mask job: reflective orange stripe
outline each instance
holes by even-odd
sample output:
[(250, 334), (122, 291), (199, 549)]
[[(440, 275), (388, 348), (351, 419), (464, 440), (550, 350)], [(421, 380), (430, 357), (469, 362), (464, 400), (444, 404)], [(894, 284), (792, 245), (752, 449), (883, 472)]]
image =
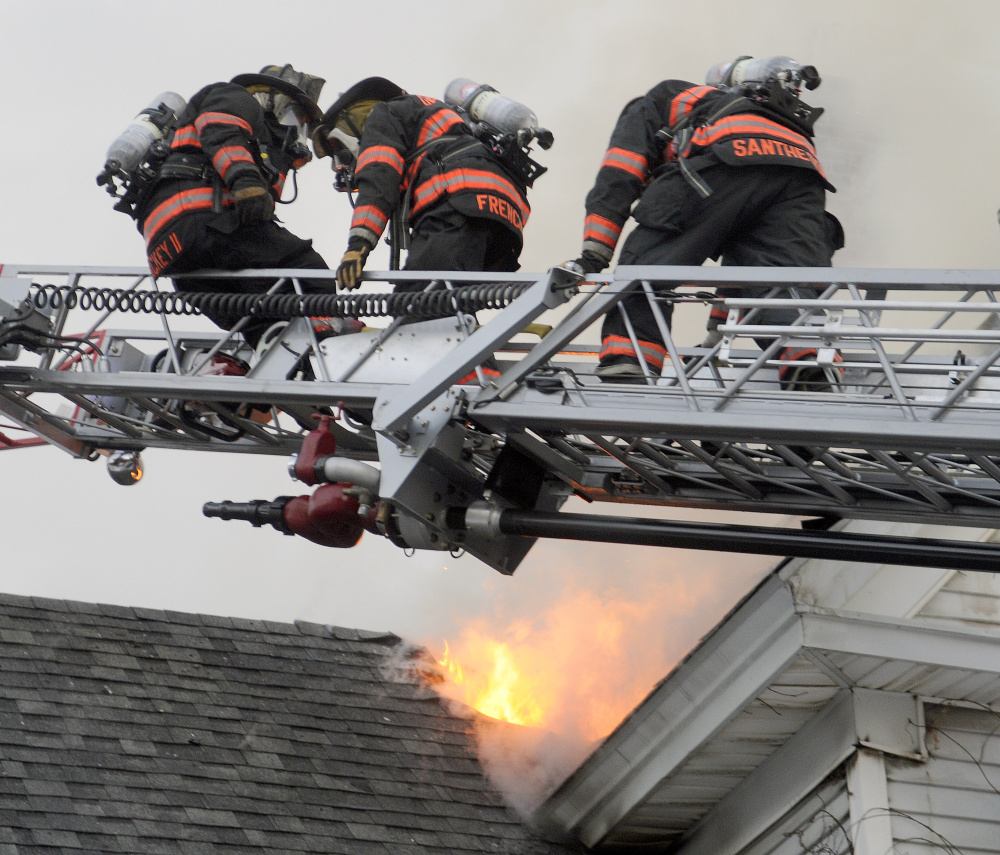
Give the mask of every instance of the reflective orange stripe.
[(187, 146), (201, 149), (201, 141), (193, 125), (187, 125), (182, 128), (177, 129), (174, 134), (171, 144), (171, 149), (175, 149)]
[(672, 126), (691, 111), (698, 102), (709, 93), (720, 91), (714, 87), (706, 86), (696, 86), (688, 89), (676, 96), (672, 101), (669, 116), (669, 124)]
[[(454, 383), (457, 385), (466, 385), (478, 382), (478, 376), (475, 370), (474, 370)], [(500, 377), (500, 372), (490, 368), (482, 368), (481, 370), (484, 378), (495, 379)]]
[(370, 146), (360, 153), (355, 170), (356, 174), (370, 164), (383, 163), (393, 168), (398, 174), (402, 175), (404, 167), (404, 160), (402, 155), (392, 147), (386, 146)]
[(351, 224), (351, 228), (366, 228), (380, 235), (384, 229), (388, 221), (388, 216), (376, 206), (370, 205), (365, 206), (359, 206), (354, 209)]
[(438, 137), (454, 126), (464, 124), (463, 119), (455, 112), (447, 108), (442, 108), (430, 116), (424, 123), (418, 136), (417, 147), (421, 146), (430, 140)]
[[(818, 355), (816, 348), (806, 348), (796, 349), (786, 348), (779, 356), (779, 360), (790, 363), (809, 358), (816, 358)], [(784, 379), (788, 372), (795, 369), (797, 366), (789, 364), (780, 367), (778, 373), (779, 379)], [(839, 352), (835, 352), (833, 362), (842, 362), (843, 360)], [(842, 368), (837, 367), (836, 370), (843, 372)]]
[[(146, 219), (143, 225), (143, 234), (148, 246), (152, 238), (168, 223), (178, 216), (186, 212), (211, 210), (213, 205), (213, 191), (211, 187), (183, 191), (170, 197), (155, 208)], [(232, 195), (227, 191), (223, 192), (223, 203), (228, 206), (233, 204)]]
[(812, 144), (803, 136), (778, 123), (762, 117), (742, 114), (724, 118), (706, 127), (697, 129), (692, 136), (692, 143), (696, 145), (709, 145), (724, 137), (749, 134), (763, 134), (788, 141), (794, 144), (812, 149)]
[(815, 348), (805, 348), (796, 350), (786, 349), (780, 354), (779, 359), (786, 361), (794, 361), (817, 356), (817, 352)]
[(222, 178), (225, 180), (226, 174), (232, 165), (238, 163), (254, 163), (253, 157), (247, 149), (241, 146), (232, 146), (224, 148), (218, 150), (212, 160), (213, 166)]
[(648, 162), (644, 155), (621, 148), (612, 147), (608, 149), (602, 162), (601, 168), (607, 167), (620, 169), (644, 181), (648, 174)]
[(651, 342), (639, 340), (639, 345), (641, 353), (637, 353), (630, 338), (613, 335), (603, 337), (602, 349), (599, 355), (599, 359), (615, 356), (626, 356), (638, 359), (640, 354), (650, 367), (659, 372), (662, 368), (667, 352), (665, 347)]
[(228, 113), (216, 112), (207, 112), (199, 115), (195, 120), (194, 124), (199, 134), (203, 133), (205, 128), (212, 125), (234, 125), (244, 131), (249, 135), (253, 136), (253, 130), (250, 124), (237, 116)]
[(490, 191), (501, 194), (510, 205), (521, 217), (520, 228), (527, 221), (530, 210), (513, 184), (503, 177), (488, 171), (459, 168), (443, 173), (434, 175), (414, 189), (412, 213), (416, 214), (446, 194), (463, 192)]
[(725, 118), (705, 128), (698, 129), (692, 136), (691, 145), (705, 147), (724, 140), (747, 135), (761, 138), (751, 140), (748, 145), (760, 147), (760, 155), (775, 155), (789, 157), (799, 157), (798, 153), (781, 150), (789, 145), (805, 154), (805, 158), (819, 173), (824, 174), (813, 145), (806, 137), (766, 118), (747, 115), (738, 115)]
[(593, 240), (608, 246), (613, 250), (616, 246), (623, 227), (612, 221), (595, 214), (589, 214), (585, 220), (584, 240)]

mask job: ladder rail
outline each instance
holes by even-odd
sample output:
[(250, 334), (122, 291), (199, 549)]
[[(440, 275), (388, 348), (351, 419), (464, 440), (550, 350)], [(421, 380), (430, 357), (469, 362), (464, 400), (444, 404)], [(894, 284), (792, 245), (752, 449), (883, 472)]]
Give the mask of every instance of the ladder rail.
[[(496, 460), (496, 451), (478, 447), (466, 462), (456, 450), (474, 432), (517, 447), (570, 493), (598, 501), (978, 525), (997, 519), (1000, 506), (1000, 380), (1000, 272), (697, 267), (680, 268), (619, 267), (616, 271), (575, 281), (559, 275), (394, 271), (365, 273), (365, 289), (385, 292), (391, 282), (422, 283), (425, 290), (486, 286), (501, 280), (527, 289), (504, 309), (483, 311), (479, 328), (467, 331), (461, 310), (454, 317), (463, 330), (435, 349), (433, 336), (420, 340), (418, 331), (434, 325), (397, 319), (360, 337), (351, 360), (333, 354), (350, 336), (319, 341), (308, 322), (295, 323), (275, 346), (275, 370), (268, 369), (268, 353), (248, 377), (199, 377), (193, 372), (215, 353), (243, 347), (238, 332), (189, 331), (190, 319), (160, 315), (150, 329), (105, 329), (114, 312), (60, 306), (51, 313), (52, 330), (63, 334), (82, 318), (80, 342), (102, 333), (103, 356), (56, 347), (0, 362), (0, 414), (72, 454), (89, 457), (97, 449), (172, 448), (276, 455), (296, 452), (315, 412), (346, 410), (353, 421), (333, 424), (340, 455), (397, 466), (409, 456), (446, 474), (464, 470), (465, 485), (480, 481)], [(635, 386), (601, 382), (594, 374), (597, 330), (604, 315), (634, 293), (646, 298), (668, 351), (662, 372)], [(68, 288), (95, 287), (158, 291), (163, 286), (142, 269), (5, 265), (0, 273), (0, 301), (8, 276)], [(791, 343), (817, 351), (805, 364), (830, 368), (837, 353), (844, 378), (827, 392), (784, 391), (777, 380), (780, 350)], [(709, 348), (679, 344), (682, 318), (703, 315), (710, 304), (729, 310), (722, 341)], [(171, 401), (196, 401), (237, 426), (239, 439), (221, 439), (180, 418)], [(283, 414), (266, 426), (233, 413), (226, 405), (271, 405)], [(552, 331), (528, 345), (519, 336), (530, 322), (552, 312)], [(317, 380), (288, 380), (282, 372), (301, 354), (310, 360)], [(301, 295), (300, 270), (253, 271), (255, 276), (290, 282)], [(764, 308), (799, 311), (788, 325), (759, 323)], [(492, 382), (480, 368), (492, 354), (500, 361), (501, 378)], [(152, 356), (162, 348), (173, 371), (150, 370)], [(770, 285), (772, 297), (744, 296), (741, 291)], [(456, 388), (454, 380), (479, 370), (479, 382)], [(665, 322), (661, 303), (674, 303), (673, 330)], [(785, 296), (798, 285), (819, 294), (805, 298)], [(413, 364), (397, 375), (387, 355)], [(309, 278), (333, 280), (335, 271), (309, 271)], [(425, 349), (395, 344), (404, 334)], [(215, 273), (221, 281), (245, 274)], [(762, 352), (756, 340), (774, 339)], [(278, 361), (282, 347), (296, 352)]]

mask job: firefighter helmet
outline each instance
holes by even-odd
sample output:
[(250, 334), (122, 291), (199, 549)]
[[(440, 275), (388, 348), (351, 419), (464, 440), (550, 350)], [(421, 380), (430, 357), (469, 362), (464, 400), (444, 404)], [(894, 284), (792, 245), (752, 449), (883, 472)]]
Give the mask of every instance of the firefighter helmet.
[(317, 157), (333, 156), (335, 149), (353, 148), (360, 137), (368, 116), (375, 104), (407, 94), (404, 89), (384, 78), (371, 77), (358, 82), (342, 93), (324, 113), (319, 127), (314, 131), (312, 137)]
[(297, 107), (302, 114), (296, 118), (303, 124), (313, 124), (323, 119), (323, 113), (316, 102), (325, 82), (323, 78), (296, 71), (290, 63), (283, 66), (273, 65), (264, 66), (258, 74), (244, 74), (235, 76), (231, 82), (244, 87), (260, 100), (265, 110), (272, 113), (284, 124), (296, 124), (286, 118), (289, 106)]

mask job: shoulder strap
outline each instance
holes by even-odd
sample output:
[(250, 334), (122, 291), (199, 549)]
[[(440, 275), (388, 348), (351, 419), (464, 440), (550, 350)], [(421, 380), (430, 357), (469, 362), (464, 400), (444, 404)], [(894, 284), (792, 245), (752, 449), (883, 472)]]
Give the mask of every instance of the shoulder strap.
[[(693, 126), (696, 118), (696, 110), (691, 110), (681, 117), (674, 125), (661, 127), (653, 136), (662, 153), (672, 141), (675, 145), (678, 167), (683, 177), (701, 198), (706, 198), (712, 194), (711, 188), (698, 174), (688, 161), (688, 153), (690, 142), (694, 132)], [(753, 105), (749, 100), (742, 96), (738, 96), (725, 102), (706, 117), (699, 118), (698, 125), (707, 126), (729, 115)]]

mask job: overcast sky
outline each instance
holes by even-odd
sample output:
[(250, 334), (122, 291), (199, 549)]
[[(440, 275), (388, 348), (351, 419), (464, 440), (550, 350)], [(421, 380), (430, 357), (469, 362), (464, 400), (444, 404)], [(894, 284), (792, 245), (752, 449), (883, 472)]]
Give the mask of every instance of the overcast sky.
[[(555, 146), (537, 157), (549, 170), (533, 191), (521, 269), (540, 272), (578, 254), (584, 202), (616, 118), (625, 102), (667, 77), (701, 81), (710, 65), (740, 55), (787, 54), (819, 68), (824, 83), (808, 100), (828, 109), (817, 125), (817, 149), (838, 192), (828, 204), (845, 224), (848, 247), (835, 258), (837, 266), (994, 268), (1000, 256), (996, 211), (1000, 199), (998, 7), (994, 1), (836, 0), (684, 3), (665, 0), (437, 2), (289, 3), (172, 0), (169, 4), (114, 0), (0, 0), (5, 32), (0, 262), (64, 265), (142, 266), (145, 258), (140, 235), (94, 183), (109, 143), (158, 92), (173, 89), (187, 98), (206, 83), (286, 62), (327, 79), (321, 107), (363, 76), (384, 75), (411, 92), (440, 96), (452, 77), (470, 76), (528, 104), (555, 135)], [(684, 652), (760, 577), (770, 560), (705, 553), (549, 542), (536, 547), (513, 578), (502, 577), (471, 559), (424, 552), (411, 559), (372, 535), (351, 552), (326, 549), (267, 530), (201, 517), (205, 500), (267, 498), (300, 491), (287, 477), (285, 458), (146, 452), (146, 480), (132, 489), (114, 486), (101, 463), (87, 463), (49, 448), (0, 453), (0, 590), (11, 593), (388, 630), (433, 644), (474, 619), (501, 629), (524, 619), (540, 625), (583, 590), (603, 601), (656, 603), (651, 618), (659, 628), (645, 646), (655, 671)], [(314, 163), (301, 172), (299, 202), (281, 212), (291, 231), (310, 238), (333, 267), (345, 248), (350, 208), (334, 190), (326, 163)]]

